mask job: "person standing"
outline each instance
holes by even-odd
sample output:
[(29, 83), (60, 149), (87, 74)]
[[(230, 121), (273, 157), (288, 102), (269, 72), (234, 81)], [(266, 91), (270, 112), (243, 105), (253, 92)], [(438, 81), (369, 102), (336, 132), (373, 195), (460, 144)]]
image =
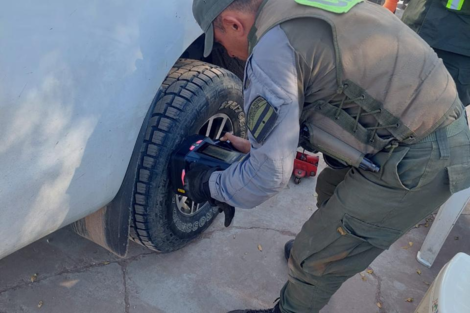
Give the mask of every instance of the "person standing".
[(224, 203), (237, 208), (253, 208), (280, 192), (287, 184), (292, 174), (294, 160), (299, 143), (310, 151), (318, 150), (348, 166), (341, 169), (327, 168), (317, 177), (318, 209), (304, 225), (295, 239), (288, 263), (289, 279), (280, 293), (280, 300), (273, 308), (264, 310), (249, 309), (233, 311), (232, 313), (318, 313), (346, 280), (368, 267), (372, 261), (422, 219), (434, 211), (453, 194), (470, 186), (470, 135), (455, 85), (447, 70), (429, 46), (384, 7), (359, 0), (338, 1), (318, 0), (193, 0), (194, 17), (205, 33), (205, 57), (210, 54), (215, 40), (223, 45), (231, 56), (247, 61), (244, 83), (244, 98), (249, 141), (226, 134), (236, 149), (249, 153), (242, 161), (223, 171), (198, 165), (187, 170), (185, 182), (189, 197), (196, 202)]
[(410, 0), (403, 16), (402, 21), (412, 29), (432, 47), (439, 57), (443, 60), (444, 64), (455, 81), (461, 101), (467, 107), (470, 103), (470, 0)]

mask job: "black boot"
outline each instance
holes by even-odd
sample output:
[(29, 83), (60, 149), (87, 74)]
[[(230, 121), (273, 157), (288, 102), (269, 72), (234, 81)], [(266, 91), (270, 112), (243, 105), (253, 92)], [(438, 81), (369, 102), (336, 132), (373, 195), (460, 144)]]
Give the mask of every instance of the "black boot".
[(285, 258), (287, 260), (289, 260), (291, 251), (294, 243), (294, 240), (290, 240), (285, 244), (284, 248)]
[(275, 307), (271, 309), (259, 310), (238, 310), (227, 312), (230, 313), (281, 313), (280, 309), (279, 308), (279, 304), (275, 304), (277, 305)]

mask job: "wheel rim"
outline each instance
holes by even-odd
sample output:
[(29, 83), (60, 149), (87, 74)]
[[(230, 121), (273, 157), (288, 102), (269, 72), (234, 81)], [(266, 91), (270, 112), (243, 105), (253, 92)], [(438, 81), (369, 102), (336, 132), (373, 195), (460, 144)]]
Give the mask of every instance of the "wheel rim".
[[(219, 140), (223, 133), (229, 132), (233, 133), (233, 124), (229, 116), (223, 113), (217, 113), (209, 118), (198, 131), (197, 133), (205, 136), (210, 138), (214, 140)], [(188, 197), (175, 194), (175, 203), (179, 211), (183, 214), (187, 216), (192, 216), (199, 212), (202, 208), (209, 204), (205, 203), (201, 204), (195, 202)]]

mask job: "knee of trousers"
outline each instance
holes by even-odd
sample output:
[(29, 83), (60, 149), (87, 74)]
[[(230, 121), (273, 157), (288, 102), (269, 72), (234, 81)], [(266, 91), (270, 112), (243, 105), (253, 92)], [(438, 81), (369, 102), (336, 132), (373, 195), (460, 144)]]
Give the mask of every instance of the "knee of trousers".
[[(334, 211), (325, 207), (317, 211), (305, 225), (295, 240), (291, 255), (290, 270), (293, 276), (303, 280), (321, 283), (327, 281), (332, 283), (336, 277), (350, 277), (363, 270), (379, 255), (402, 235), (401, 231), (376, 226), (365, 222), (346, 214), (337, 215)], [(334, 197), (331, 201), (335, 202)]]
[(339, 244), (330, 246), (323, 251), (314, 253), (299, 261), (294, 256), (290, 258), (289, 271), (289, 275), (313, 285), (321, 289), (325, 288), (330, 289), (326, 286), (340, 286), (344, 281), (358, 273), (365, 270), (373, 261), (377, 256), (381, 254), (384, 250), (373, 246), (367, 243), (362, 243), (351, 245), (347, 244), (347, 247), (341, 247), (343, 243), (337, 243)]

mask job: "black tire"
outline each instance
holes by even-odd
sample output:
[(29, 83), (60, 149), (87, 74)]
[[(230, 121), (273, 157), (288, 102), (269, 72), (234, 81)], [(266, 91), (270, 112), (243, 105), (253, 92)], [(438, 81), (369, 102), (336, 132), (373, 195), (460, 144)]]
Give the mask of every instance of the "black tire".
[(228, 117), (234, 134), (246, 138), (245, 117), (242, 107), (243, 102), (241, 81), (231, 72), (207, 63), (185, 59), (180, 59), (170, 72), (163, 84), (148, 126), (140, 156), (132, 206), (131, 239), (153, 250), (161, 252), (170, 252), (181, 248), (208, 228), (218, 214), (218, 210), (205, 204), (196, 212), (188, 214), (178, 208), (177, 199), (170, 186), (169, 162), (172, 153), (181, 141), (190, 135), (207, 131), (207, 125), (203, 127), (210, 117), (222, 115)]

